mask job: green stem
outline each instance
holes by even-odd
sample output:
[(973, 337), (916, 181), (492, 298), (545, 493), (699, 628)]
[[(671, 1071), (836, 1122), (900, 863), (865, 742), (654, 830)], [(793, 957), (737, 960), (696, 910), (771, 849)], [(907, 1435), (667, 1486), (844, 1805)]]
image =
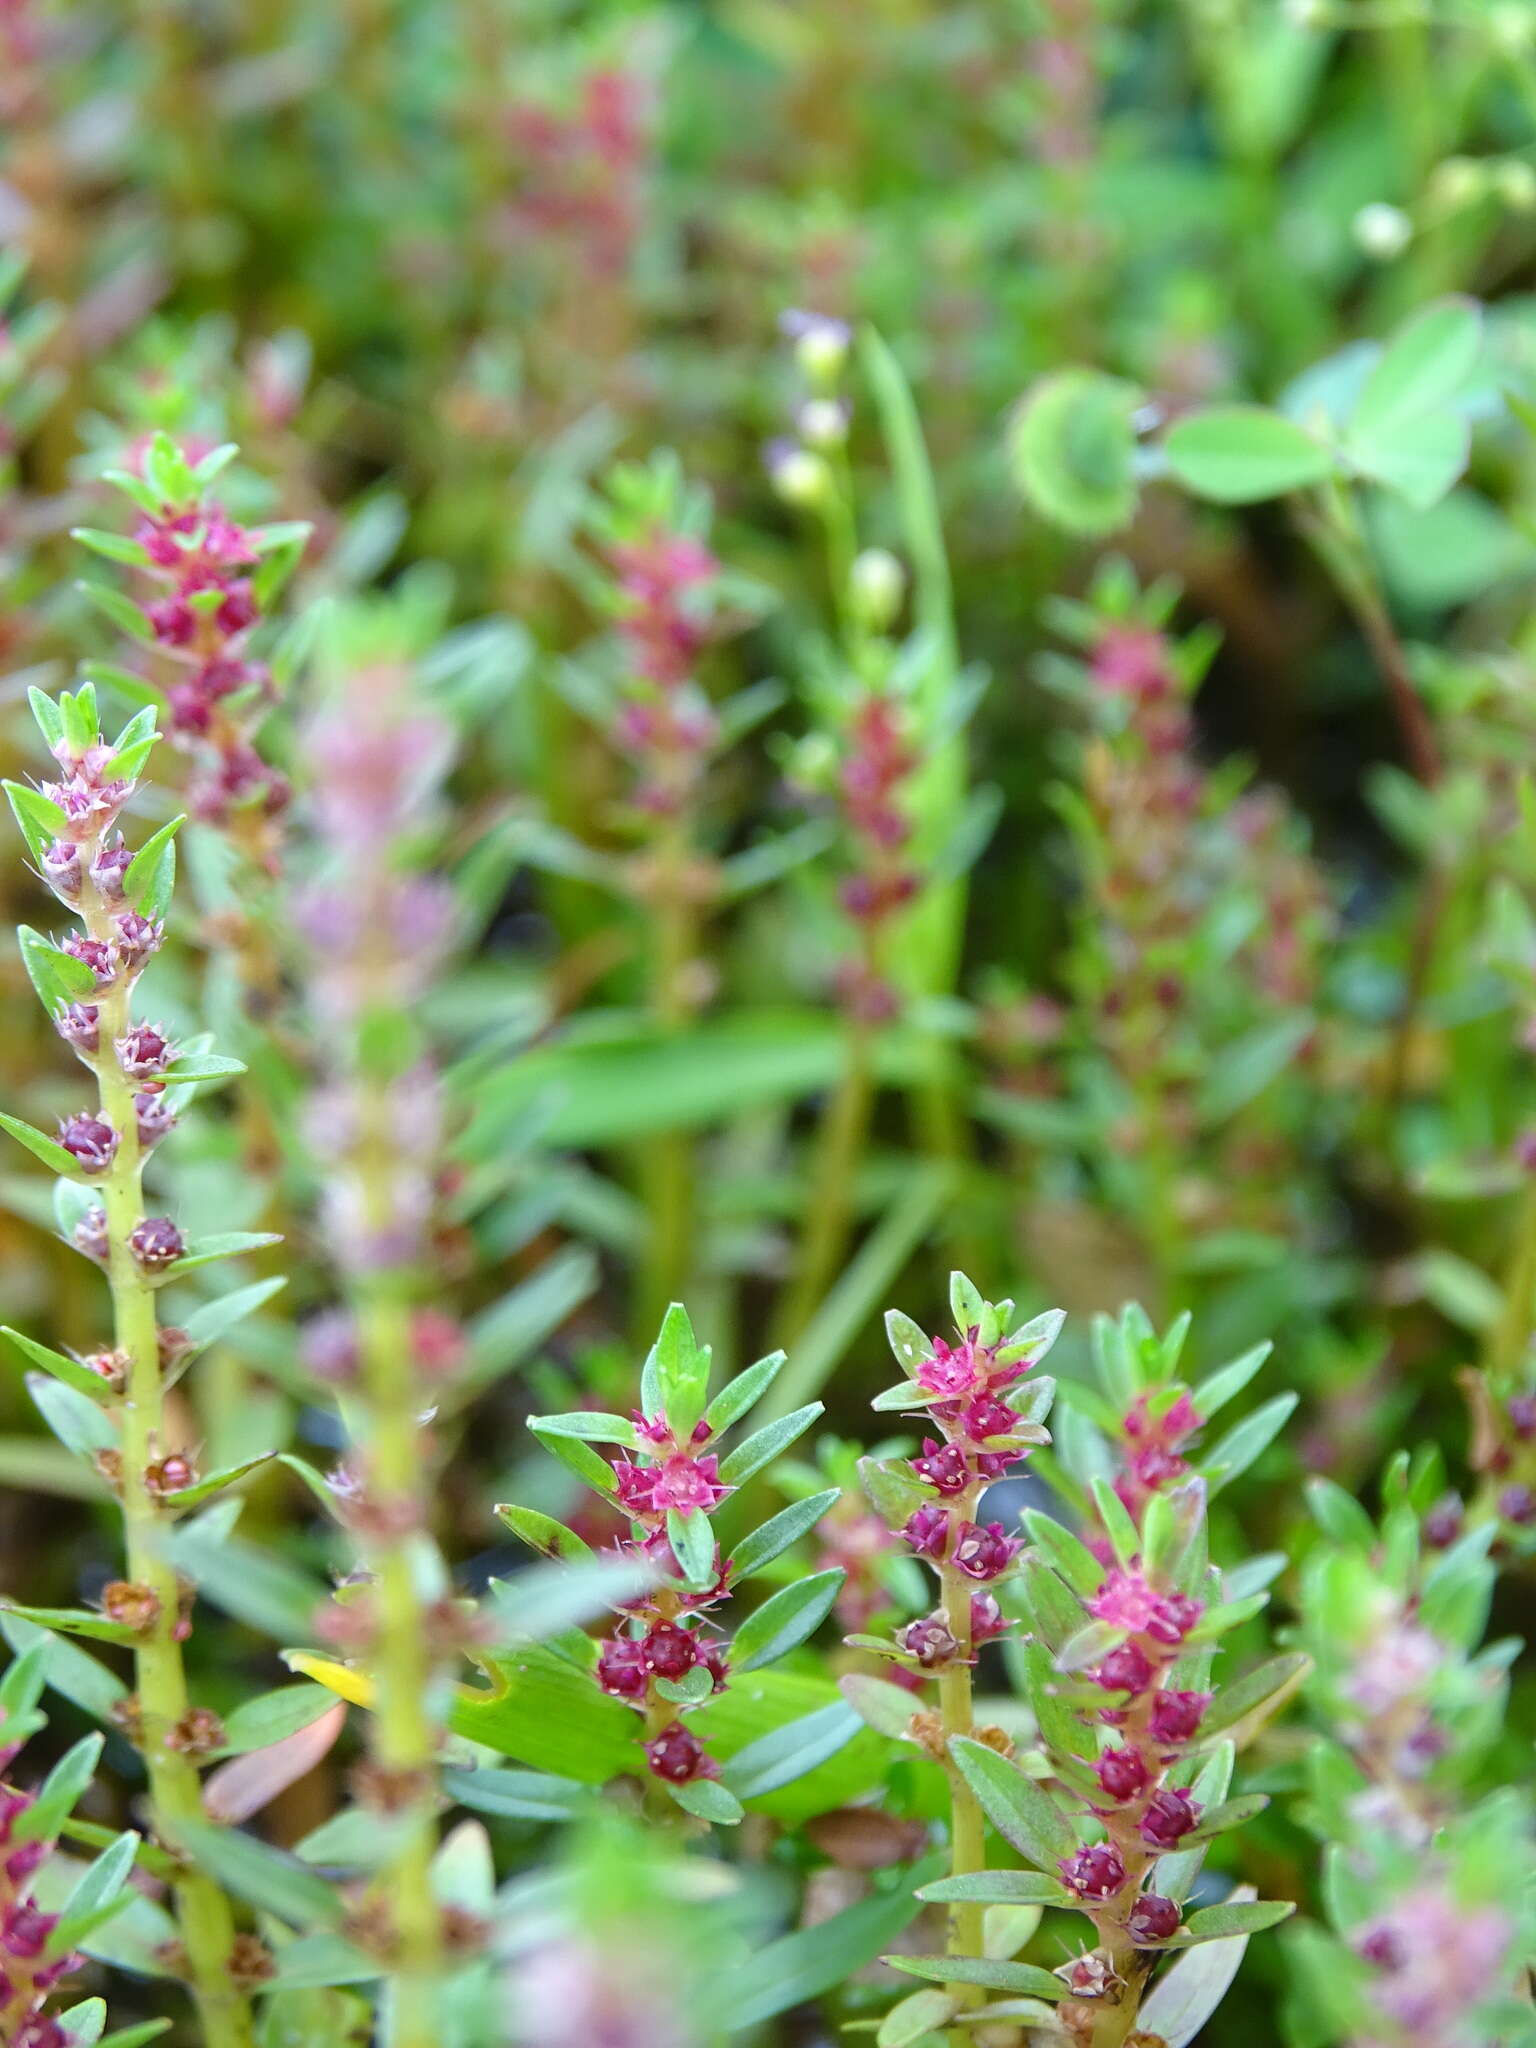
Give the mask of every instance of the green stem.
[[(939, 1706), (946, 1747), (957, 1736), (970, 1736), (974, 1729), (971, 1615), (972, 1585), (954, 1565), (946, 1563), (940, 1570), (941, 1600), (947, 1625), (959, 1648), (958, 1660), (939, 1674)], [(974, 1792), (953, 1762), (945, 1761), (951, 1796), (951, 1875), (962, 1876), (986, 1869), (984, 1814)], [(983, 1954), (985, 1907), (965, 1901), (950, 1906), (947, 1954), (959, 1957), (979, 1957)], [(974, 1487), (952, 1502), (954, 1527), (973, 1518), (980, 1489)], [(955, 1984), (948, 1987), (962, 2007), (975, 2006), (985, 1997), (980, 1986)], [(952, 2048), (970, 2048), (970, 2030), (956, 2027), (950, 2034)]]
[(380, 1527), (397, 1524), (403, 1533), (381, 1537), (364, 1547), (375, 1585), (377, 1628), (374, 1650), (373, 1756), (380, 1769), (416, 1790), (400, 1823), (404, 1833), (382, 1877), (381, 1890), (389, 1902), (396, 1945), (389, 2038), (391, 2048), (434, 2048), (438, 2037), (437, 1998), (441, 1959), (441, 1916), (431, 1880), (436, 1839), (433, 1789), (439, 1735), (429, 1709), (435, 1661), (424, 1633), (415, 1559), (415, 1516), (394, 1512), (403, 1504), (420, 1505), (423, 1457), (408, 1299), (387, 1279), (363, 1291), (357, 1303), (360, 1366), (369, 1409), (368, 1486), (382, 1513)]
[[(646, 1269), (639, 1297), (638, 1334), (648, 1343), (669, 1304), (685, 1292), (695, 1218), (693, 1145), (689, 1134), (679, 1129), (659, 1132), (644, 1145), (641, 1172), (650, 1230)], [(651, 936), (651, 1012), (657, 1026), (669, 1035), (683, 1031), (691, 1014), (687, 975), (695, 953), (697, 917), (690, 878), (691, 842), (687, 811), (681, 809), (657, 839)]]
[[(129, 1025), (127, 988), (120, 982), (98, 999), (99, 1050), (94, 1059), (102, 1118), (119, 1134), (119, 1146), (100, 1188), (109, 1241), (108, 1270), (116, 1348), (126, 1359), (121, 1426), (121, 1494), (128, 1579), (153, 1593), (159, 1607), (153, 1624), (134, 1644), (135, 1682), (154, 1833), (172, 1854), (183, 1857), (184, 1827), (206, 1820), (196, 1766), (168, 1741), (188, 1713), (189, 1693), (177, 1628), (180, 1592), (169, 1552), (169, 1519), (147, 1479), (148, 1468), (164, 1454), (164, 1397), (154, 1293), (132, 1253), (129, 1239), (144, 1215), (142, 1185), (144, 1157), (138, 1138), (133, 1086), (119, 1066), (114, 1047)], [(206, 2048), (247, 2048), (255, 2040), (248, 2000), (229, 1975), (235, 1932), (232, 1906), (216, 1882), (184, 1860), (173, 1887), (179, 1929)], [(86, 877), (80, 913), (93, 938), (111, 938), (113, 910)]]
[(851, 1228), (855, 1177), (873, 1101), (869, 1032), (856, 1023), (849, 1028), (843, 1072), (819, 1127), (796, 1272), (781, 1318), (780, 1341), (787, 1349), (803, 1332), (841, 1266)]

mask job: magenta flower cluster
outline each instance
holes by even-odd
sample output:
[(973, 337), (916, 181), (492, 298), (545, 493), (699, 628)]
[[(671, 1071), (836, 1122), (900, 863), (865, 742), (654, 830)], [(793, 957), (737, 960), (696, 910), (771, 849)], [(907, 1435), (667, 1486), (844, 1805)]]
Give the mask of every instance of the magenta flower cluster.
[(176, 675), (165, 691), (171, 740), (192, 756), (195, 766), (190, 792), (197, 815), (225, 826), (240, 812), (259, 819), (279, 816), (291, 800), (287, 779), (260, 757), (252, 738), (273, 697), (267, 666), (251, 658), (247, 644), (263, 613), (251, 575), (261, 557), (256, 538), (211, 497), (200, 496), (190, 503), (164, 505), (142, 518), (133, 537), (145, 553), (145, 572), (163, 593), (141, 608), (156, 646)]
[[(35, 1805), (34, 1795), (0, 1785), (0, 2038), (12, 2048), (67, 2048), (70, 2038), (58, 2021), (44, 2011), (44, 2001), (66, 1975), (83, 1966), (84, 1958), (77, 1954), (50, 1955), (50, 1945), (59, 1925), (59, 1916), (43, 1910), (31, 1892), (31, 1880), (55, 1848), (54, 1835), (33, 1836), (24, 1824)], [(23, 1744), (0, 1739), (0, 1774), (9, 1770)]]
[(718, 719), (693, 677), (700, 654), (720, 632), (714, 600), (721, 565), (703, 541), (651, 518), (607, 542), (604, 553), (613, 578), (612, 602), (625, 665), (613, 739), (636, 769), (632, 798), (638, 809), (657, 817), (674, 816), (686, 803), (718, 738)]
[[(705, 1614), (726, 1597), (730, 1586), (717, 1551), (711, 1584), (693, 1591), (671, 1577), (625, 1608), (620, 1631), (600, 1644), (595, 1676), (602, 1689), (645, 1716), (644, 1756), (651, 1773), (676, 1785), (718, 1775), (718, 1766), (679, 1717), (687, 1706), (658, 1690), (661, 1681), (675, 1686), (697, 1669), (707, 1674), (709, 1685), (701, 1698), (723, 1689), (728, 1675), (726, 1645), (720, 1636), (706, 1632)], [(670, 1574), (678, 1569), (667, 1534), (667, 1516), (708, 1515), (732, 1490), (719, 1481), (717, 1456), (701, 1448), (712, 1439), (708, 1425), (700, 1421), (681, 1443), (663, 1414), (648, 1418), (635, 1413), (637, 1459), (620, 1458), (613, 1464), (616, 1502), (642, 1533), (618, 1544), (620, 1554), (646, 1559)]]

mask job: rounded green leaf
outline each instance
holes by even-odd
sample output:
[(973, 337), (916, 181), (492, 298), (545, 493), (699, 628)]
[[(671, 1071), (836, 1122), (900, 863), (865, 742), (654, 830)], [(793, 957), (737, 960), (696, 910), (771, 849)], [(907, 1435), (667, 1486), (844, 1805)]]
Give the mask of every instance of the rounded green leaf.
[(1047, 519), (1071, 533), (1100, 537), (1128, 524), (1137, 506), (1134, 415), (1142, 394), (1132, 385), (1093, 369), (1072, 367), (1043, 378), (1028, 393), (1013, 416), (1008, 433), (1008, 454), (1014, 479), (1026, 499)]
[(1333, 453), (1307, 430), (1282, 415), (1256, 405), (1234, 404), (1209, 408), (1180, 419), (1164, 438), (1163, 449), (1170, 472), (1195, 494), (1225, 504), (1255, 503), (1323, 482), (1334, 469)]

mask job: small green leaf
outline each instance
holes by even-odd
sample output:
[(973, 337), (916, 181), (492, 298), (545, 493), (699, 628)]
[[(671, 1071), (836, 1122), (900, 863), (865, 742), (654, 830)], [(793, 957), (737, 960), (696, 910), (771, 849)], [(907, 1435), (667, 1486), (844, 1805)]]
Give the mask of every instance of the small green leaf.
[(1068, 1989), (1063, 1979), (1035, 1965), (987, 1958), (934, 1956), (926, 1957), (891, 1954), (882, 1959), (890, 1966), (934, 1982), (973, 1984), (1000, 1991), (1053, 2001), (1066, 1998)]
[(679, 1806), (696, 1817), (718, 1825), (737, 1825), (746, 1817), (740, 1802), (722, 1783), (706, 1778), (698, 1778), (682, 1784), (666, 1783), (666, 1791)]
[(1281, 414), (1254, 405), (1236, 404), (1212, 407), (1188, 415), (1173, 424), (1162, 445), (1171, 472), (1185, 486), (1201, 496), (1226, 505), (1254, 503), (1319, 484), (1331, 475), (1335, 466), (1332, 452), (1303, 428)]
[(95, 973), (84, 963), (55, 945), (24, 924), (16, 929), (24, 966), (40, 1002), (50, 1015), (55, 1015), (73, 1001), (90, 999), (97, 992)]
[(685, 1514), (675, 1510), (668, 1510), (666, 1520), (668, 1540), (687, 1583), (696, 1589), (710, 1586), (715, 1576), (716, 1541), (713, 1529), (707, 1516), (698, 1510)]
[(141, 567), (149, 565), (150, 558), (144, 546), (128, 537), (108, 531), (82, 527), (70, 529), (70, 538), (94, 553), (108, 559)]
[(923, 1888), (918, 1896), (931, 1903), (973, 1903), (1009, 1905), (1044, 1905), (1076, 1909), (1077, 1900), (1059, 1880), (1039, 1871), (1000, 1870), (973, 1872), (939, 1880)]
[(25, 1358), (87, 1398), (105, 1405), (113, 1398), (107, 1382), (74, 1359), (54, 1351), (8, 1326), (0, 1325), (0, 1331)]
[(1482, 339), (1481, 308), (1472, 300), (1452, 296), (1422, 308), (1400, 327), (1386, 345), (1351, 414), (1348, 429), (1351, 441), (1384, 445), (1420, 417), (1445, 406), (1463, 390), (1479, 356)]
[(721, 1482), (738, 1487), (767, 1465), (793, 1442), (823, 1414), (825, 1405), (817, 1400), (763, 1426), (748, 1437), (720, 1462), (719, 1471)]
[(1267, 1930), (1293, 1915), (1296, 1910), (1295, 1902), (1269, 1900), (1221, 1904), (1199, 1909), (1189, 1916), (1183, 1931), (1189, 1942), (1200, 1942), (1240, 1935), (1249, 1935)]
[(730, 1565), (733, 1578), (739, 1580), (750, 1576), (770, 1563), (815, 1526), (839, 1499), (839, 1489), (833, 1488), (790, 1504), (740, 1540), (731, 1556)]
[(93, 1778), (104, 1744), (104, 1735), (94, 1733), (81, 1739), (56, 1764), (29, 1807), (11, 1819), (11, 1836), (14, 1841), (52, 1841)]
[(189, 1240), (183, 1256), (160, 1277), (164, 1279), (177, 1279), (190, 1270), (220, 1260), (244, 1255), (282, 1242), (281, 1236), (273, 1233), (227, 1232)]
[(1033, 1865), (1054, 1876), (1059, 1862), (1075, 1853), (1078, 1843), (1069, 1821), (1048, 1795), (1019, 1769), (982, 1743), (960, 1736), (951, 1740), (950, 1754), (998, 1832)]
[(542, 1415), (529, 1418), (528, 1427), (542, 1439), (552, 1436), (565, 1437), (583, 1441), (616, 1443), (627, 1449), (637, 1448), (638, 1440), (635, 1425), (628, 1417), (597, 1411), (575, 1411), (553, 1415)]
[(735, 1635), (731, 1659), (733, 1670), (743, 1674), (775, 1662), (813, 1633), (830, 1610), (846, 1576), (842, 1569), (831, 1569), (801, 1579), (775, 1593), (742, 1622)]
[(712, 1433), (717, 1436), (747, 1414), (767, 1390), (785, 1362), (785, 1352), (776, 1351), (759, 1360), (732, 1379), (708, 1406), (704, 1416)]
[(494, 1512), (529, 1547), (552, 1559), (570, 1562), (583, 1561), (594, 1556), (591, 1547), (575, 1532), (542, 1512), (509, 1504), (500, 1504)]
[(174, 840), (181, 824), (185, 822), (185, 814), (180, 814), (162, 826), (140, 846), (125, 872), (123, 885), (125, 897), (146, 915), (163, 919), (171, 896), (175, 872)]
[(722, 1782), (742, 1801), (767, 1795), (809, 1773), (845, 1748), (864, 1724), (854, 1708), (840, 1701), (779, 1727), (743, 1748), (723, 1767)]
[(885, 2016), (876, 2033), (876, 2048), (910, 2048), (926, 2036), (941, 2031), (957, 2008), (958, 1998), (938, 1987), (918, 1991), (899, 2001)]
[(341, 1920), (345, 1903), (339, 1889), (295, 1859), (245, 1833), (206, 1822), (178, 1822), (178, 1834), (201, 1868), (239, 1897), (295, 1927), (332, 1926)]
[(3, 785), (22, 836), (34, 861), (41, 861), (46, 848), (63, 833), (67, 822), (64, 811), (39, 791), (27, 785), (8, 780)]

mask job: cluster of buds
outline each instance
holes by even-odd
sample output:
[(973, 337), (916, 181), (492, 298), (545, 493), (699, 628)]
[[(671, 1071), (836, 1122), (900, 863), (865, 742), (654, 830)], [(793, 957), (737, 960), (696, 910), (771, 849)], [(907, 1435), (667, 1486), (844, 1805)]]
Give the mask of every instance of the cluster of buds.
[(1112, 1704), (1080, 1704), (1085, 1730), (1096, 1720), (1114, 1734), (1092, 1765), (1097, 1790), (1083, 1794), (1086, 1817), (1099, 1824), (1104, 1836), (1061, 1860), (1060, 1875), (1069, 1892), (1093, 1915), (1111, 1946), (1117, 1929), (1137, 1948), (1169, 1940), (1182, 1923), (1179, 1903), (1158, 1889), (1156, 1864), (1199, 1826), (1202, 1808), (1188, 1790), (1183, 1768), (1187, 1751), (1198, 1735), (1211, 1694), (1179, 1685), (1172, 1680), (1187, 1639), (1205, 1614), (1202, 1600), (1154, 1583), (1135, 1564), (1110, 1570), (1085, 1607), (1109, 1644), (1086, 1671), (1087, 1682)]
[[(179, 1053), (159, 1026), (130, 1022), (132, 998), (140, 976), (163, 942), (170, 878), (171, 828), (164, 828), (134, 855), (116, 826), (156, 738), (153, 711), (140, 712), (109, 745), (100, 732), (94, 688), (88, 684), (54, 703), (34, 693), (33, 706), (58, 771), (34, 788), (8, 783), (7, 792), (41, 880), (82, 925), (55, 945), (24, 929), (23, 944), (58, 1034), (92, 1073), (113, 1078), (112, 1094), (124, 1105), (118, 1128), (102, 1106), (80, 1110), (60, 1120), (56, 1140), (83, 1180), (102, 1181), (116, 1169), (126, 1140), (139, 1161), (173, 1128), (177, 1120), (170, 1089)], [(144, 1218), (134, 1229), (130, 1247), (146, 1271), (162, 1272), (180, 1258), (186, 1246), (168, 1218)], [(108, 1246), (104, 1212), (91, 1207), (75, 1225), (75, 1244), (89, 1256), (105, 1262)]]
[(1407, 2048), (1466, 2048), (1483, 2034), (1472, 2011), (1499, 1977), (1516, 1930), (1508, 1914), (1491, 1905), (1467, 1906), (1433, 1883), (1421, 1883), (1354, 1932), (1349, 1945), (1371, 1972), (1366, 1989), (1387, 2040)]
[(271, 674), (249, 649), (283, 577), (296, 563), (309, 529), (292, 525), (248, 529), (232, 517), (207, 488), (236, 451), (230, 447), (183, 451), (161, 433), (140, 449), (134, 470), (112, 472), (113, 481), (136, 503), (141, 516), (131, 539), (86, 532), (79, 537), (100, 552), (139, 569), (155, 593), (129, 608), (122, 621), (150, 643), (159, 660), (151, 682), (163, 693), (170, 737), (192, 760), (189, 797), (197, 816), (239, 833), (263, 866), (276, 865), (276, 825), (291, 797), (287, 780), (258, 753), (254, 738), (274, 699)]
[[(683, 1306), (672, 1304), (641, 1374), (641, 1406), (628, 1417), (583, 1412), (531, 1418), (529, 1426), (540, 1440), (624, 1515), (630, 1531), (613, 1546), (617, 1562), (632, 1567), (639, 1591), (625, 1587), (616, 1630), (599, 1643), (593, 1669), (595, 1684), (640, 1715), (639, 1745), (646, 1773), (677, 1795), (679, 1803), (712, 1819), (740, 1817), (721, 1810), (730, 1797), (721, 1785), (705, 1805), (688, 1788), (719, 1777), (720, 1765), (683, 1720), (725, 1687), (732, 1657), (731, 1643), (708, 1618), (753, 1572), (769, 1564), (797, 1536), (808, 1532), (837, 1496), (829, 1490), (743, 1538), (734, 1557), (724, 1560), (710, 1518), (735, 1489), (822, 1412), (818, 1402), (749, 1436), (722, 1457), (719, 1440), (766, 1390), (784, 1357), (776, 1353), (750, 1367), (708, 1402), (709, 1350), (698, 1345)], [(766, 1604), (790, 1602), (795, 1614), (768, 1630), (776, 1657), (810, 1632), (831, 1606), (842, 1586), (843, 1571), (831, 1568), (785, 1588)], [(568, 1557), (585, 1549), (575, 1533), (522, 1509), (499, 1510), (520, 1536), (552, 1555)], [(596, 1441), (620, 1447), (611, 1465), (590, 1450)], [(749, 1669), (769, 1660), (756, 1644)]]
[[(1123, 563), (1103, 571), (1087, 606), (1061, 606), (1062, 628), (1080, 643), (1081, 661), (1051, 664), (1054, 675), (1080, 701), (1089, 729), (1079, 754), (1082, 803), (1070, 813), (1089, 887), (1069, 974), (1092, 1005), (1091, 1039), (1122, 1077), (1138, 1106), (1113, 1132), (1117, 1152), (1150, 1160), (1199, 1164), (1158, 1200), (1178, 1206), (1173, 1228), (1186, 1228), (1210, 1208), (1230, 1224), (1236, 1192), (1240, 1213), (1262, 1226), (1272, 1214), (1272, 1188), (1283, 1184), (1293, 1141), (1269, 1114), (1213, 1120), (1202, 1091), (1209, 1043), (1281, 1016), (1295, 1020), (1316, 1000), (1328, 923), (1325, 895), (1292, 813), (1274, 793), (1260, 788), (1234, 802), (1230, 787), (1199, 764), (1192, 704), (1216, 642), (1203, 630), (1179, 640), (1169, 631), (1173, 589), (1138, 590)], [(1236, 956), (1212, 936), (1223, 923), (1246, 935)], [(1311, 1057), (1313, 1040), (1303, 1038), (1297, 1057)]]
[[(68, 2048), (71, 2037), (43, 2008), (49, 1995), (66, 1975), (84, 1965), (82, 1955), (58, 1951), (59, 1916), (42, 1909), (32, 1892), (30, 1881), (55, 1848), (53, 1831), (39, 1836), (27, 1824), (36, 1804), (35, 1795), (0, 1785), (0, 2037), (13, 2048)], [(6, 1730), (0, 1726), (0, 1772), (8, 1771), (21, 1749), (22, 1741), (6, 1739)]]
[(707, 501), (686, 486), (675, 460), (663, 455), (646, 464), (620, 464), (607, 477), (607, 493), (593, 518), (593, 536), (607, 574), (606, 605), (616, 625), (622, 668), (608, 737), (634, 773), (630, 800), (638, 812), (655, 819), (673, 818), (691, 802), (719, 737), (719, 722), (695, 675), (701, 655), (728, 629), (721, 610), (721, 565), (703, 538), (708, 512)]
[(939, 1434), (924, 1436), (919, 1454), (905, 1460), (865, 1461), (865, 1485), (876, 1506), (894, 1523), (912, 1554), (936, 1573), (944, 1596), (939, 1607), (900, 1628), (891, 1640), (855, 1636), (849, 1640), (891, 1658), (910, 1673), (932, 1674), (975, 1661), (977, 1650), (1009, 1628), (995, 1589), (1013, 1573), (1024, 1543), (999, 1521), (984, 1519), (983, 1493), (1049, 1437), (1040, 1420), (1052, 1398), (1055, 1383), (1045, 1378), (1020, 1384), (1052, 1344), (1063, 1317), (1056, 1311), (1012, 1329), (1013, 1302), (986, 1303), (965, 1276), (955, 1273), (950, 1288), (957, 1340), (929, 1337), (900, 1311), (889, 1311), (885, 1322), (892, 1350), (910, 1378), (877, 1399), (878, 1407), (918, 1410)]
[(718, 1775), (718, 1766), (679, 1716), (725, 1687), (728, 1669), (725, 1640), (709, 1632), (704, 1616), (728, 1596), (729, 1584), (712, 1531), (702, 1541), (709, 1557), (706, 1583), (690, 1586), (680, 1567), (669, 1531), (708, 1527), (709, 1517), (733, 1489), (721, 1480), (713, 1430), (702, 1417), (680, 1439), (663, 1408), (650, 1416), (634, 1411), (635, 1456), (616, 1459), (612, 1469), (615, 1502), (629, 1519), (633, 1534), (618, 1545), (620, 1553), (655, 1565), (664, 1577), (641, 1598), (625, 1606), (619, 1632), (601, 1643), (594, 1676), (601, 1689), (644, 1715), (643, 1755), (650, 1773), (673, 1785)]
[[(442, 880), (405, 869), (402, 855), (421, 826), (452, 752), (447, 729), (414, 708), (406, 669), (385, 664), (349, 675), (308, 727), (305, 750), (314, 775), (311, 805), (322, 871), (296, 903), (296, 923), (308, 949), (311, 1000), (333, 1044), (353, 1045), (366, 1020), (392, 1013), (405, 1019), (439, 968), (453, 937), (455, 914), (451, 890)], [(431, 1063), (421, 1058), (388, 1073), (353, 1074), (339, 1058), (309, 1106), (308, 1132), (313, 1153), (327, 1168), (323, 1215), (332, 1255), (343, 1272), (376, 1273), (415, 1263), (424, 1255), (437, 1192), (443, 1113), (440, 1083)]]
[(520, 167), (517, 198), (509, 215), (510, 238), (520, 248), (531, 240), (554, 240), (568, 268), (573, 248), (579, 254), (579, 266), (589, 278), (611, 282), (626, 274), (642, 218), (643, 186), (650, 145), (641, 81), (615, 66), (598, 66), (582, 77), (574, 106), (565, 108), (530, 99), (514, 104), (507, 117), (508, 137)]
[[(1520, 1362), (1514, 1386), (1497, 1384), (1492, 1373), (1467, 1367), (1458, 1376), (1472, 1422), (1468, 1461), (1480, 1479), (1479, 1508), (1499, 1522), (1501, 1546), (1522, 1555), (1536, 1543), (1536, 1392), (1531, 1389), (1536, 1368), (1535, 1349)], [(1426, 1534), (1439, 1548), (1454, 1542), (1464, 1526), (1465, 1512), (1460, 1497), (1451, 1492), (1440, 1500), (1427, 1518)]]

